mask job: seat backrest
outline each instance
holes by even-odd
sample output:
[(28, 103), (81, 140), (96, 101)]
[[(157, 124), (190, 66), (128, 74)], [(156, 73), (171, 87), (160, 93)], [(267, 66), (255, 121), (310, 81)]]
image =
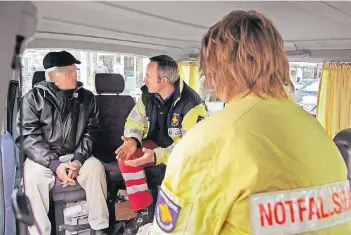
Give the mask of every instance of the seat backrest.
[(99, 121), (101, 129), (100, 135), (96, 143), (95, 143), (93, 152), (94, 156), (104, 162), (110, 162), (115, 161), (115, 151), (122, 143), (121, 136), (123, 136), (125, 123), (128, 116), (135, 104), (134, 100), (131, 96), (123, 95), (119, 95), (124, 91), (125, 85), (124, 78), (119, 74), (113, 74), (102, 73), (96, 74), (95, 81), (95, 85), (97, 93), (96, 98), (100, 113), (99, 117)]
[(32, 87), (33, 89), (34, 85), (42, 81), (46, 80), (45, 75), (45, 71), (38, 71), (34, 72), (32, 80)]
[(345, 129), (336, 134), (336, 135), (333, 140), (336, 145), (341, 153), (344, 160), (347, 166), (348, 170), (348, 178), (350, 178), (351, 176), (351, 128), (349, 129)]

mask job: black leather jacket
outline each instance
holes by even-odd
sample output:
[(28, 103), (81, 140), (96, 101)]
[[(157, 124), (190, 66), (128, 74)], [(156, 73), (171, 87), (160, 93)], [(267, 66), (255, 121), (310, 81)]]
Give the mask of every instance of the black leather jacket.
[[(77, 160), (83, 164), (85, 160), (91, 156), (93, 143), (95, 140), (97, 133), (100, 129), (98, 120), (99, 111), (93, 93), (83, 88), (79, 81), (76, 90), (66, 91), (62, 91), (56, 87), (53, 83), (44, 81), (38, 84), (23, 97), (23, 144), (25, 156), (37, 163), (50, 168), (53, 172), (60, 163), (58, 159), (60, 156), (71, 153), (74, 154), (72, 161)], [(18, 134), (20, 125), (18, 117), (17, 126)], [(19, 137), (16, 142), (19, 146)]]

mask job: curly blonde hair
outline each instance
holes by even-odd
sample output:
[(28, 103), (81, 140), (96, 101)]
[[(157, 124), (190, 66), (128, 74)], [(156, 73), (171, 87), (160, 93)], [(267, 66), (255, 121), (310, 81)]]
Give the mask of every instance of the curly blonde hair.
[(200, 60), (200, 69), (206, 78), (205, 87), (215, 90), (215, 95), (226, 102), (239, 95), (244, 95), (252, 93), (260, 97), (285, 98), (289, 98), (288, 89), (294, 90), (293, 85), (289, 77), (289, 65), (287, 57), (285, 53), (283, 39), (271, 21), (261, 14), (255, 11), (232, 11), (220, 21), (211, 27), (203, 38)]

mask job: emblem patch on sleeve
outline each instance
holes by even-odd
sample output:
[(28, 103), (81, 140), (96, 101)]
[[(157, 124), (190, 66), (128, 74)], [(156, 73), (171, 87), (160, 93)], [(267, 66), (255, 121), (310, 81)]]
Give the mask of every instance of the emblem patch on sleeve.
[(161, 188), (157, 201), (155, 216), (157, 223), (161, 230), (162, 230), (167, 233), (169, 233), (173, 231), (177, 223), (181, 207), (176, 204), (170, 199), (167, 196)]

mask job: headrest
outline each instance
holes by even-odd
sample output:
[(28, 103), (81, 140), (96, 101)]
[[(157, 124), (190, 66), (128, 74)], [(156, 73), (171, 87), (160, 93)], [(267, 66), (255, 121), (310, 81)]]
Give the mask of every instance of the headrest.
[(33, 74), (32, 83), (32, 89), (34, 86), (35, 85), (40, 82), (46, 80), (45, 75), (45, 71), (37, 71)]
[(120, 74), (108, 73), (99, 73), (95, 75), (95, 85), (96, 91), (98, 94), (105, 93), (116, 93), (118, 94), (123, 92), (125, 87), (124, 77)]
[(351, 144), (351, 129), (349, 128), (350, 129), (345, 129), (336, 134), (336, 135), (333, 140), (334, 140), (334, 142), (338, 148), (345, 162), (348, 169), (348, 178), (350, 178), (351, 174), (351, 156), (350, 152)]
[(333, 140), (335, 144), (340, 145), (346, 146), (347, 148), (351, 148), (351, 128), (349, 129), (345, 129), (341, 131), (336, 134)]

